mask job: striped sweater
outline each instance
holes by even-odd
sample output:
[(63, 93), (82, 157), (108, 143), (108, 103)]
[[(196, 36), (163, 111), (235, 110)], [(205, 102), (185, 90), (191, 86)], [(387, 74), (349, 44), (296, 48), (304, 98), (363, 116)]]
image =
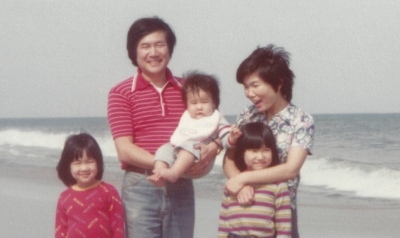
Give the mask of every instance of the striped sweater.
[(240, 206), (236, 197), (229, 195), (225, 192), (222, 200), (218, 232), (218, 238), (227, 237), (230, 232), (231, 233), (242, 236), (267, 237), (275, 237), (275, 232), (277, 238), (286, 238), (291, 237), (291, 201), (287, 185), (285, 182), (270, 184), (254, 185), (254, 204), (247, 206)]

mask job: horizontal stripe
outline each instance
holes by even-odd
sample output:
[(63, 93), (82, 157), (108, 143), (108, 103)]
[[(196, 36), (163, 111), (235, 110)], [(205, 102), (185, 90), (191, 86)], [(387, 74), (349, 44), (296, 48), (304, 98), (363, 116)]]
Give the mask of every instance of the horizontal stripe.
[(164, 88), (161, 94), (155, 90), (153, 86), (146, 81), (139, 75), (136, 79), (134, 92), (132, 89), (133, 77), (126, 80), (118, 84), (110, 90), (108, 97), (108, 106), (107, 111), (110, 128), (114, 139), (120, 137), (129, 136), (133, 137), (135, 144), (153, 154), (162, 145), (169, 142), (170, 137), (177, 126), (181, 116), (185, 109), (182, 100), (180, 88), (176, 86), (176, 82), (172, 79), (172, 75), (168, 79), (168, 83)]
[(273, 217), (265, 215), (251, 214), (234, 214), (236, 215), (224, 216), (220, 216), (220, 219), (223, 220), (227, 220), (241, 218), (248, 218), (265, 219), (269, 219), (269, 220), (273, 218)]
[(222, 199), (219, 223), (219, 235), (231, 232), (240, 235), (253, 235), (257, 237), (274, 237), (274, 233), (279, 234), (279, 236), (290, 237), (291, 231), (291, 202), (286, 183), (273, 183), (275, 184), (259, 185), (253, 186), (255, 195), (254, 197), (255, 201), (252, 205), (242, 206), (238, 203), (236, 197), (225, 194)]

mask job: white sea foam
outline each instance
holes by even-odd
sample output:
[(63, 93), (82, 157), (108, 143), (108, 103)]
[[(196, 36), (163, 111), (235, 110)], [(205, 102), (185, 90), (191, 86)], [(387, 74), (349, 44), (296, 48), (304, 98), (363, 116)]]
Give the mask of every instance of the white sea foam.
[[(388, 168), (388, 165), (383, 166), (353, 162), (347, 160), (337, 159), (317, 158), (311, 155), (306, 161), (301, 170), (301, 182), (303, 185), (320, 186), (332, 189), (344, 191), (354, 192), (356, 196), (384, 198), (400, 199), (400, 169)], [(35, 163), (47, 163), (48, 158), (58, 160), (58, 152), (53, 152), (49, 155), (43, 156), (43, 150), (38, 151), (30, 149), (29, 147), (34, 147), (61, 151), (63, 147), (65, 140), (69, 135), (77, 132), (65, 133), (48, 133), (40, 131), (25, 131), (12, 129), (14, 130), (8, 130), (0, 131), (0, 151), (7, 152), (14, 156), (18, 156), (18, 160), (22, 162), (24, 156), (29, 162), (31, 157), (35, 157)], [(98, 136), (94, 136), (101, 148), (104, 156), (111, 157), (108, 162), (114, 162), (118, 164), (116, 159), (117, 155), (111, 135)], [(223, 152), (217, 158), (215, 164), (222, 166)]]
[(112, 139), (111, 135), (110, 137), (95, 137), (95, 138), (99, 145), (102, 151), (103, 155), (104, 156), (117, 157), (117, 154), (113, 139)]
[(44, 147), (54, 149), (62, 148), (63, 145), (68, 134), (62, 133), (57, 134), (45, 133), (38, 131), (22, 131), (13, 129), (11, 130), (0, 131), (0, 145), (5, 145), (7, 144), (13, 146), (17, 145), (22, 146), (27, 146)]
[[(57, 149), (62, 150), (67, 137), (72, 134), (64, 133), (46, 133), (39, 131), (23, 131), (12, 129), (14, 130), (10, 130), (0, 131), (0, 145), (18, 146), (33, 147), (40, 147), (52, 149)], [(100, 147), (104, 156), (117, 156), (117, 155), (113, 141), (111, 137), (98, 137), (94, 136)], [(19, 155), (21, 152), (15, 149), (11, 149), (10, 152), (14, 155)]]
[(323, 186), (327, 188), (332, 188), (337, 190), (353, 192), (358, 196), (365, 197), (400, 199), (400, 172), (399, 170), (387, 168), (382, 166), (353, 163), (342, 160), (332, 160), (324, 158), (309, 158), (306, 161), (301, 170), (301, 183), (305, 185), (318, 186)]

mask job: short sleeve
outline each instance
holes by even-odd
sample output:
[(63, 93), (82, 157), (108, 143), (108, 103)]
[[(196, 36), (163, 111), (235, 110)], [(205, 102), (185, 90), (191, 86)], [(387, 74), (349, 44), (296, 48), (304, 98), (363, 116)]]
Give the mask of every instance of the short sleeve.
[(126, 95), (118, 90), (118, 84), (116, 87), (110, 90), (108, 97), (108, 103), (107, 114), (110, 127), (113, 139), (124, 136), (132, 136), (134, 131), (132, 119), (132, 115), (128, 99)]
[(309, 151), (310, 153), (314, 142), (314, 120), (312, 116), (308, 114), (304, 113), (296, 118), (296, 120), (294, 130), (295, 130), (293, 139), (291, 145), (292, 146), (297, 146), (305, 149)]

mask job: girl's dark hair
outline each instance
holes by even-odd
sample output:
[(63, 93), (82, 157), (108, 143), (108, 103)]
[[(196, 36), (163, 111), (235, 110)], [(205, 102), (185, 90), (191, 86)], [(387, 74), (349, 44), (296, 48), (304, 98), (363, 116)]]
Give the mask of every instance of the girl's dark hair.
[(270, 148), (272, 152), (272, 162), (269, 167), (271, 167), (279, 164), (279, 158), (275, 138), (272, 131), (268, 126), (261, 122), (253, 122), (245, 124), (240, 128), (242, 132), (242, 136), (238, 139), (235, 152), (234, 159), (235, 164), (237, 168), (241, 171), (245, 171), (247, 168), (244, 158), (245, 151), (249, 149), (257, 149), (264, 145), (268, 148)]
[(95, 178), (98, 180), (102, 179), (104, 167), (102, 154), (99, 146), (95, 139), (90, 135), (86, 133), (80, 133), (82, 134), (73, 135), (69, 136), (66, 141), (61, 156), (60, 160), (56, 168), (58, 176), (63, 183), (68, 187), (69, 187), (77, 183), (77, 182), (72, 176), (70, 169), (71, 163), (76, 160), (83, 156), (83, 154), (86, 150), (86, 155), (91, 158), (95, 159), (97, 163), (97, 174)]
[(237, 70), (236, 77), (238, 83), (243, 84), (244, 78), (254, 73), (255, 73), (265, 82), (269, 84), (273, 87), (276, 92), (278, 91), (278, 88), (281, 84), (281, 92), (284, 98), (289, 102), (292, 100), (292, 90), (294, 82), (294, 76), (293, 72), (289, 69), (290, 61), (290, 54), (280, 47), (276, 47), (272, 44), (267, 45), (269, 46), (263, 47), (259, 47), (249, 56), (242, 62)]
[(196, 71), (192, 71), (187, 73), (187, 74), (183, 76), (186, 80), (183, 86), (181, 91), (182, 95), (182, 99), (186, 108), (187, 108), (187, 94), (188, 92), (199, 93), (200, 88), (201, 89), (206, 92), (211, 94), (212, 100), (216, 109), (218, 109), (220, 103), (219, 94), (219, 84), (217, 80), (214, 76), (209, 75), (200, 73)]

